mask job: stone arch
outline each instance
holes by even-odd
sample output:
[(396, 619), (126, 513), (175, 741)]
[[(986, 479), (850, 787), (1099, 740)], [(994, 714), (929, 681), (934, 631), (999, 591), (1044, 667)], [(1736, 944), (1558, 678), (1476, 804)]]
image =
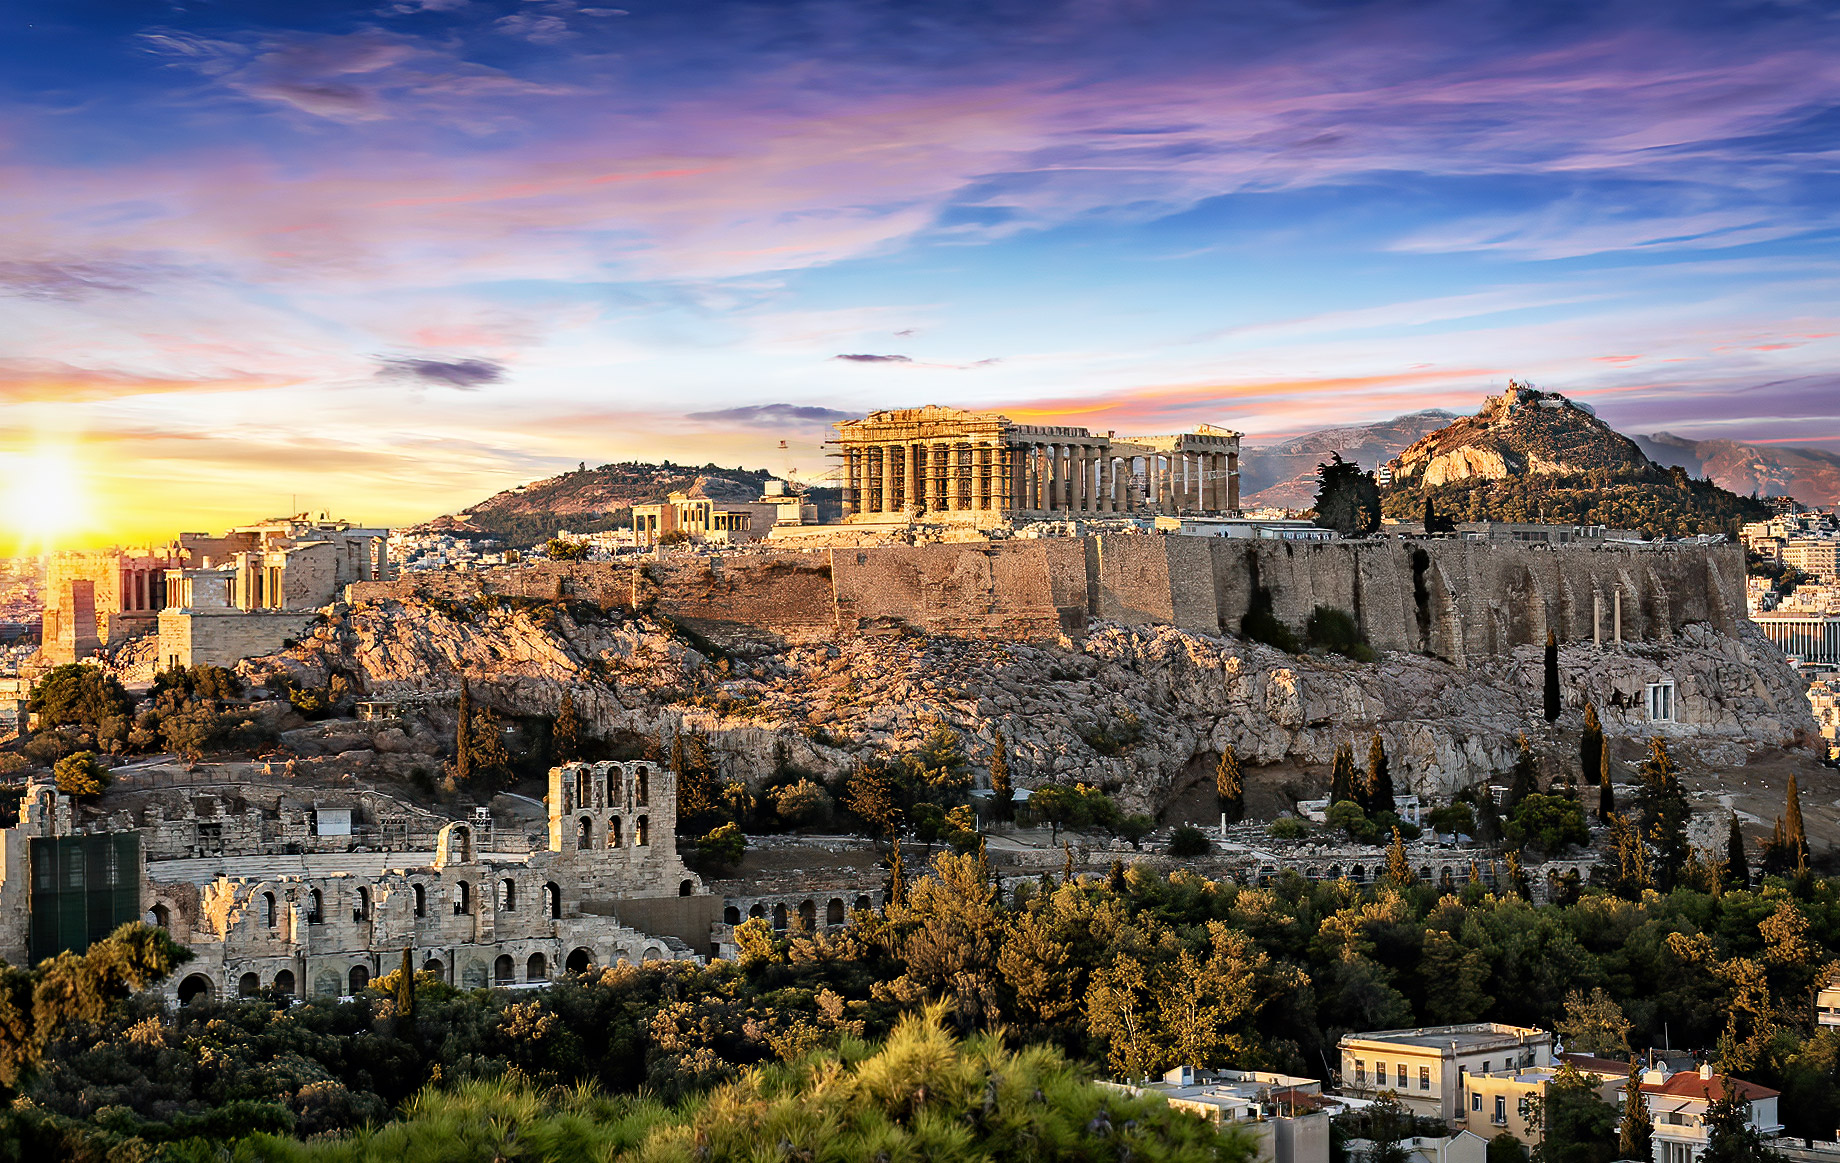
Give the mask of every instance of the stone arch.
[(799, 926), (803, 930), (808, 932), (816, 929), (816, 906), (814, 901), (809, 899), (802, 902), (798, 907)]
[(642, 815), (637, 818), (634, 833), (634, 845), (640, 847), (649, 846), (649, 816)]
[(361, 965), (355, 965), (350, 968), (347, 976), (348, 990), (349, 995), (354, 996), (359, 995), (370, 983), (370, 972), (367, 966)]
[(497, 887), (497, 910), (503, 912), (512, 912), (516, 910), (517, 899), (517, 887), (514, 879), (508, 877), (500, 880)]
[(750, 909), (748, 914), (750, 919), (763, 918), (767, 915), (764, 904), (760, 902), (756, 902)]
[(422, 918), (426, 916), (426, 889), (424, 885), (416, 882), (412, 885), (413, 901), (413, 915), (417, 918)]
[(605, 790), (605, 804), (610, 808), (616, 808), (621, 805), (624, 796), (623, 777), (621, 769), (616, 765), (609, 765), (606, 773)]
[(278, 921), (278, 911), (277, 898), (273, 892), (263, 892), (262, 897), (264, 922), (266, 927), (271, 928), (277, 927)]
[(240, 998), (251, 998), (257, 996), (260, 991), (260, 980), (258, 974), (251, 972), (246, 972), (239, 977), (236, 995)]
[(296, 981), (293, 972), (288, 969), (281, 969), (274, 977), (273, 988), (276, 992), (292, 997), (296, 992)]
[(421, 972), (428, 972), (445, 977), (445, 966), (441, 959), (434, 957), (425, 959), (421, 967)]
[(565, 960), (565, 970), (572, 974), (580, 974), (588, 972), (595, 963), (593, 951), (586, 947), (579, 947), (572, 951)]
[(590, 850), (593, 845), (593, 823), (591, 817), (584, 815), (578, 818), (577, 825), (577, 841), (576, 846), (578, 850)]
[(368, 921), (371, 916), (371, 894), (369, 888), (361, 886), (356, 889), (353, 911), (353, 923), (360, 923)]
[(610, 849), (619, 849), (622, 845), (622, 836), (621, 819), (617, 815), (608, 819), (606, 847)]
[(1366, 871), (1363, 865), (1356, 864), (1351, 866), (1348, 874), (1351, 880), (1358, 884), (1366, 882)]
[(512, 957), (508, 954), (503, 954), (496, 958), (493, 968), (493, 985), (502, 986), (512, 984), (515, 979), (515, 964)]
[(1499, 644), (1496, 653), (1506, 653), (1514, 646), (1534, 645), (1543, 646), (1549, 627), (1547, 597), (1544, 587), (1530, 568), (1522, 568), (1519, 576), (1508, 588), (1507, 600), (1504, 604), (1505, 628), (1505, 641)]
[(592, 776), (589, 768), (583, 765), (577, 767), (575, 774), (575, 806), (580, 807), (590, 806), (592, 799)]
[(650, 772), (649, 767), (643, 763), (635, 767), (635, 806), (645, 807), (649, 806), (649, 794)]
[(171, 914), (169, 906), (163, 903), (155, 903), (148, 911), (146, 919), (148, 923), (163, 929), (170, 929)]
[(1332, 864), (1329, 868), (1327, 874), (1327, 879), (1334, 880), (1338, 880), (1342, 878), (1343, 874), (1340, 864)]
[(725, 907), (723, 915), (724, 923), (732, 926), (741, 924), (741, 913), (738, 907), (732, 905)]
[(531, 953), (526, 962), (526, 982), (538, 982), (548, 980), (548, 962), (546, 956), (542, 951)]
[(783, 931), (787, 929), (789, 924), (789, 912), (786, 904), (782, 902), (775, 905), (772, 912), (773, 918), (773, 926), (776, 931)]
[(833, 898), (827, 903), (825, 920), (827, 925), (833, 926), (843, 924), (846, 918), (846, 910), (842, 898)]
[(642, 961), (647, 962), (657, 961), (664, 959), (662, 950), (658, 946), (648, 945), (645, 949), (642, 956)]
[(546, 882), (543, 888), (543, 903), (544, 911), (550, 919), (561, 919), (561, 892), (559, 886), (553, 882)]
[(454, 901), (454, 916), (468, 915), (471, 911), (471, 886), (468, 881), (460, 880), (455, 884)]
[(322, 891), (316, 887), (310, 889), (308, 893), (308, 911), (307, 920), (309, 924), (322, 924), (324, 920), (324, 900)]
[(871, 898), (866, 894), (860, 894), (856, 899), (854, 908), (865, 911), (872, 911), (874, 906)]
[(203, 974), (194, 973), (183, 978), (179, 984), (177, 992), (178, 1000), (182, 1006), (190, 1006), (194, 1004), (208, 1004), (214, 999), (215, 985), (209, 977)]
[(452, 823), (443, 827), (437, 837), (436, 867), (444, 867), (450, 864), (470, 865), (473, 861), (473, 839), (470, 826), (459, 823)]
[(681, 897), (687, 897), (694, 895), (694, 881), (687, 879), (680, 882), (677, 894)]

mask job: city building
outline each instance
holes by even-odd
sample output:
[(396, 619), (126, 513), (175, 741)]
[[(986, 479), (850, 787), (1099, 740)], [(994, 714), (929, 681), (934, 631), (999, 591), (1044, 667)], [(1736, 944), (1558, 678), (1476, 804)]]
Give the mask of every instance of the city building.
[(1291, 518), (1273, 519), (1251, 519), (1240, 516), (1212, 515), (1186, 515), (1182, 516), (1156, 516), (1153, 526), (1159, 531), (1191, 536), (1208, 536), (1241, 539), (1257, 539), (1311, 542), (1336, 540), (1339, 536), (1336, 531), (1315, 525), (1312, 521)]
[(1342, 1092), (1360, 1097), (1375, 1097), (1391, 1091), (1415, 1114), (1439, 1118), (1453, 1123), (1463, 1117), (1468, 1077), (1551, 1065), (1553, 1040), (1549, 1031), (1491, 1022), (1481, 1022), (1450, 1026), (1355, 1033), (1344, 1036), (1339, 1043)]
[(1456, 523), (1456, 534), (1464, 539), (1566, 545), (1599, 545), (1609, 541), (1643, 541), (1639, 531), (1615, 529), (1600, 525), (1553, 525), (1525, 522), (1467, 521)]
[(1324, 1096), (1318, 1080), (1273, 1073), (1226, 1069), (1205, 1070), (1183, 1065), (1167, 1072), (1162, 1078), (1139, 1084), (1106, 1083), (1110, 1088), (1132, 1095), (1161, 1097), (1173, 1108), (1191, 1113), (1218, 1126), (1237, 1126), (1253, 1140), (1260, 1163), (1327, 1163), (1329, 1158), (1331, 1110), (1339, 1105), (1334, 1098)]
[(876, 412), (835, 425), (846, 521), (897, 522), (917, 519), (997, 525), (1015, 519), (1080, 515), (1230, 512), (1239, 509), (1239, 433), (1205, 424), (1191, 432), (1163, 436), (1121, 437), (1077, 427), (1018, 424), (1004, 415), (932, 406)]
[(1697, 1069), (1671, 1072), (1664, 1068), (1645, 1071), (1640, 1088), (1647, 1101), (1653, 1126), (1651, 1139), (1653, 1163), (1696, 1163), (1707, 1149), (1710, 1135), (1705, 1116), (1713, 1103), (1725, 1100), (1728, 1093), (1735, 1093), (1749, 1104), (1749, 1124), (1765, 1137), (1780, 1134), (1783, 1128), (1778, 1116), (1778, 1091), (1715, 1072), (1707, 1065)]
[(1616, 1106), (1620, 1088), (1627, 1082), (1628, 1064), (1569, 1056), (1562, 1062), (1484, 1073), (1473, 1073), (1467, 1076), (1468, 1094), (1460, 1117), (1468, 1130), (1487, 1139), (1503, 1133), (1512, 1134), (1530, 1149), (1544, 1140), (1540, 1111), (1547, 1090), (1563, 1065), (1569, 1065), (1594, 1082), (1599, 1098)]

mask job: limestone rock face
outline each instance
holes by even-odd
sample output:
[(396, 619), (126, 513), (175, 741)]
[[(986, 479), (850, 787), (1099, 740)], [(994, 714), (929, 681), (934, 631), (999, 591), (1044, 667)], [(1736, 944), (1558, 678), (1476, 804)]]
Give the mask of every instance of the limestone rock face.
[[(777, 745), (800, 767), (828, 774), (845, 773), (860, 755), (910, 748), (940, 722), (960, 732), (975, 763), (986, 762), (996, 731), (1005, 736), (1019, 783), (1080, 779), (1110, 788), (1135, 809), (1158, 808), (1209, 772), (1222, 747), (1232, 744), (1246, 762), (1318, 777), (1339, 744), (1383, 736), (1399, 787), (1439, 796), (1512, 767), (1520, 733), (1547, 740), (1554, 754), (1574, 755), (1584, 704), (1594, 702), (1611, 738), (1693, 740), (1690, 750), (1741, 757), (1746, 747), (1795, 745), (1815, 729), (1808, 703), (1781, 655), (1748, 624), (1738, 638), (1692, 623), (1670, 641), (1619, 650), (1576, 642), (1560, 649), (1566, 712), (1554, 728), (1541, 718), (1542, 648), (1527, 647), (1467, 669), (1415, 654), (1384, 652), (1376, 663), (1288, 655), (1260, 645), (1164, 627), (1097, 624), (1082, 642), (1048, 646), (907, 633), (785, 646), (747, 645), (713, 660), (650, 618), (555, 606), (456, 608), (390, 601), (358, 604), (291, 651), (244, 665), (254, 676), (281, 669), (311, 685), (343, 672), (370, 698), (450, 697), (465, 676), (478, 703), (512, 716), (554, 716), (566, 689), (591, 734), (630, 732), (666, 738), (677, 728), (706, 732), (734, 777), (758, 778), (772, 770)], [(354, 732), (323, 723), (287, 738), (308, 754), (376, 757), (425, 748), (429, 735), (359, 724)], [(1677, 722), (1647, 722), (1644, 687), (1664, 679), (1675, 684)], [(1129, 742), (1105, 755), (1089, 744), (1102, 731)]]

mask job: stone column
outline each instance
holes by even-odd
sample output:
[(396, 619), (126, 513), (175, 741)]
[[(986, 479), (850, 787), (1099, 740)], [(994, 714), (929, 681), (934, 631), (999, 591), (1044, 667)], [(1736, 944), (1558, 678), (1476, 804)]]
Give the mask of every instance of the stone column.
[(856, 459), (858, 455), (856, 450), (846, 446), (843, 454), (843, 480), (842, 511), (846, 518), (858, 511), (859, 497), (856, 491)]
[(1238, 456), (1236, 452), (1229, 452), (1226, 457), (1227, 471), (1227, 509), (1237, 511), (1241, 508), (1240, 497)]
[(915, 469), (916, 455), (916, 447), (912, 441), (902, 445), (902, 467), (904, 478), (904, 502), (907, 509), (912, 510), (918, 506), (917, 482)]
[(990, 466), (986, 447), (973, 444), (971, 451), (971, 462), (972, 466), (971, 485), (972, 507), (973, 511), (985, 511), (989, 506), (989, 489), (988, 474)]
[(1072, 451), (1071, 460), (1073, 489), (1070, 498), (1070, 508), (1077, 513), (1086, 511), (1090, 484), (1088, 450), (1085, 445), (1074, 445)]
[(1601, 648), (1602, 643), (1601, 622), (1602, 607), (1601, 592), (1595, 589), (1592, 596), (1593, 604), (1593, 640), (1594, 646)]
[(1185, 508), (1200, 509), (1202, 505), (1202, 475), (1203, 459), (1200, 454), (1193, 452), (1184, 452), (1186, 482), (1185, 487)]
[(1060, 448), (1058, 444), (1050, 442), (1043, 447), (1046, 460), (1044, 470), (1044, 493), (1041, 508), (1045, 511), (1051, 512), (1057, 509), (1057, 495), (1060, 485), (1060, 473), (1059, 464)]
[(1622, 590), (1620, 584), (1613, 591), (1613, 641), (1619, 649), (1622, 645)]
[(896, 484), (896, 459), (899, 453), (900, 445), (889, 444), (882, 447), (883, 465), (882, 493), (880, 511), (888, 514), (898, 510), (895, 504)]

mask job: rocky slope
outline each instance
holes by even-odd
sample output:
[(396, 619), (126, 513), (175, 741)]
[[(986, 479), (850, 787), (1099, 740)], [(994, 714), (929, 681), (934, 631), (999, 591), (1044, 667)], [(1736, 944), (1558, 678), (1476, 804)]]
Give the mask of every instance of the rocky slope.
[(1601, 421), (1588, 409), (1561, 396), (1511, 382), (1505, 393), (1487, 398), (1481, 411), (1431, 432), (1405, 449), (1396, 460), (1393, 477), (1398, 484), (1425, 487), (1476, 479), (1494, 480), (1523, 475), (1579, 475), (1596, 470), (1621, 471), (1651, 469), (1652, 464), (1636, 444)]
[(659, 501), (674, 490), (731, 503), (756, 499), (771, 475), (763, 470), (732, 469), (629, 462), (581, 470), (507, 489), (457, 514), (436, 519), (415, 530), (518, 538), (527, 524), (552, 528), (559, 521), (584, 531), (622, 516), (632, 505)]
[[(1008, 738), (1021, 784), (1074, 778), (1104, 785), (1139, 807), (1159, 809), (1208, 772), (1228, 742), (1270, 779), (1317, 786), (1338, 743), (1383, 734), (1400, 784), (1438, 795), (1509, 768), (1520, 732), (1548, 737), (1554, 756), (1573, 756), (1582, 705), (1571, 705), (1555, 731), (1538, 718), (1542, 661), (1536, 648), (1470, 671), (1416, 655), (1388, 654), (1368, 666), (1333, 657), (1294, 657), (1256, 644), (1201, 636), (1166, 627), (1099, 626), (1084, 642), (1053, 647), (906, 634), (782, 648), (757, 646), (714, 660), (658, 622), (577, 605), (446, 607), (387, 602), (331, 609), (329, 621), (293, 651), (244, 665), (254, 674), (281, 668), (314, 685), (337, 671), (374, 696), (451, 694), (466, 675), (478, 702), (514, 716), (553, 716), (566, 689), (593, 734), (661, 736), (681, 727), (706, 732), (732, 774), (756, 778), (771, 770), (776, 742), (785, 742), (795, 763), (829, 774), (843, 773), (865, 752), (906, 749), (941, 722), (961, 732), (975, 761), (985, 760), (995, 731)], [(1593, 691), (1611, 736), (1647, 737), (1640, 709), (1642, 685), (1666, 674), (1675, 678), (1683, 722), (1661, 730), (1693, 741), (1688, 762), (1742, 764), (1747, 747), (1788, 745), (1814, 726), (1800, 688), (1778, 654), (1759, 638), (1730, 639), (1692, 625), (1668, 647), (1615, 653), (1582, 645), (1561, 650), (1568, 691)], [(412, 717), (412, 736), (379, 750), (427, 753), (426, 741), (452, 736), (452, 701), (434, 698)], [(1127, 745), (1094, 750), (1101, 728)]]

